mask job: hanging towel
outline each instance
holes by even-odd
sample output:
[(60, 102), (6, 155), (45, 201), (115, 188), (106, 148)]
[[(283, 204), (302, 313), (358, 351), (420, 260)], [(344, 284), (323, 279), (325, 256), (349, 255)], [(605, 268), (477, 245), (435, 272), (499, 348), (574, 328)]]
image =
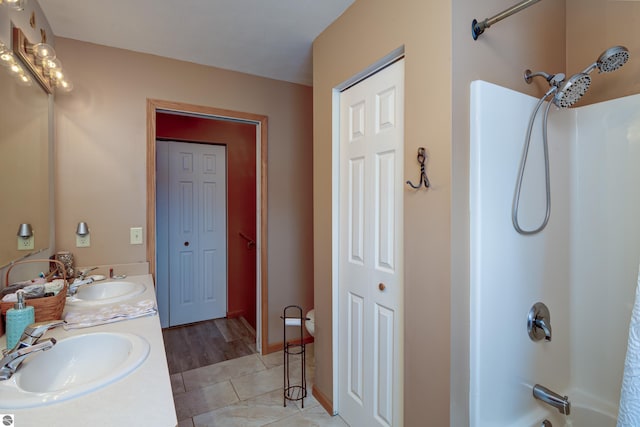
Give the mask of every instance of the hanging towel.
[(629, 335), (621, 391), (621, 395), (617, 427), (635, 427), (640, 426), (640, 270), (636, 290), (636, 295), (629, 330)]
[(64, 328), (67, 330), (72, 329), (83, 328), (110, 323), (142, 317), (156, 314), (157, 310), (152, 300), (144, 300), (133, 304), (121, 304), (102, 308), (95, 312), (80, 311), (68, 312), (64, 318), (65, 322)]

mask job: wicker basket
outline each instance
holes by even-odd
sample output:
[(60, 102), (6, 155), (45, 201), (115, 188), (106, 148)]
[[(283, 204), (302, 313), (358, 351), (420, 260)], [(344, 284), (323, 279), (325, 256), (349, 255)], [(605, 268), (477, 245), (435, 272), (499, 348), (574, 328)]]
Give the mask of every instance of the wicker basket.
[[(35, 311), (35, 322), (61, 319), (66, 299), (68, 285), (64, 265), (60, 261), (47, 259), (45, 260), (29, 260), (17, 261), (7, 269), (5, 283), (9, 285), (9, 275), (11, 270), (17, 265), (28, 263), (41, 262), (57, 263), (61, 268), (57, 269), (62, 272), (65, 285), (63, 289), (55, 296), (36, 298), (26, 300), (27, 305), (33, 306)], [(3, 318), (9, 308), (14, 307), (15, 303), (11, 302), (0, 302), (1, 313)]]

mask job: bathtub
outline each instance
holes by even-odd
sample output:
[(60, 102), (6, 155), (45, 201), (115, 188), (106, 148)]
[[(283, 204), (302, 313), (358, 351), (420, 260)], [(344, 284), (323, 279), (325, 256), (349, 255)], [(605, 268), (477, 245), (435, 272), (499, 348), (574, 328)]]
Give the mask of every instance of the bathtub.
[(540, 427), (544, 419), (546, 419), (551, 422), (553, 427), (616, 427), (617, 419), (617, 408), (610, 405), (597, 399), (577, 391), (568, 393), (572, 404), (570, 416), (561, 415), (558, 411), (553, 410), (535, 426)]
[(617, 421), (616, 416), (611, 414), (617, 412), (611, 412), (602, 405), (602, 407), (595, 407), (589, 404), (582, 402), (575, 402), (572, 400), (571, 414), (568, 416), (561, 414), (556, 410), (552, 408), (546, 409), (541, 403), (538, 408), (518, 418), (513, 424), (509, 424), (510, 427), (544, 427), (542, 423), (546, 420), (551, 422), (551, 427), (616, 427)]
[[(640, 121), (640, 95), (554, 112), (549, 116), (549, 138), (552, 218), (544, 231), (534, 236), (520, 236), (512, 225), (512, 202), (528, 119), (538, 99), (484, 82), (474, 81), (471, 87), (470, 206), (469, 427), (539, 427), (546, 418), (555, 426), (600, 427), (615, 426), (627, 342), (640, 254), (640, 228), (611, 213), (609, 205), (629, 219), (640, 217), (640, 196), (630, 199), (629, 194), (639, 195), (633, 186), (640, 180), (640, 152), (627, 134)], [(543, 155), (539, 124), (531, 146), (538, 150), (526, 166), (531, 187), (522, 194), (520, 212), (527, 228), (534, 229), (544, 217), (545, 204)], [(532, 341), (527, 332), (527, 314), (536, 302), (545, 302), (551, 313), (553, 341)], [(574, 413), (568, 418), (532, 397), (532, 389), (537, 383), (559, 394), (569, 395)], [(604, 322), (593, 321), (593, 313), (600, 313)], [(581, 391), (597, 397), (584, 400)], [(609, 191), (620, 183), (625, 190)], [(625, 238), (631, 229), (634, 238)], [(634, 172), (632, 179), (622, 175)]]
[[(613, 416), (602, 411), (576, 405), (572, 407), (571, 415), (565, 416), (559, 413), (546, 419), (550, 421), (553, 427), (616, 427), (617, 419)], [(543, 421), (538, 426), (539, 427)]]

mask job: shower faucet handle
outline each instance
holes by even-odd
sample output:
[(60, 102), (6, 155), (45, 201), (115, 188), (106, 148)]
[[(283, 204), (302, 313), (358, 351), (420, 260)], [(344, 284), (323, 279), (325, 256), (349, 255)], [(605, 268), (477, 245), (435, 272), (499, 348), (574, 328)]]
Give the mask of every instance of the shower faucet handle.
[(551, 326), (547, 322), (545, 318), (539, 317), (534, 320), (535, 324), (535, 326), (543, 331), (545, 340), (549, 342), (551, 341), (552, 335), (552, 330)]
[(532, 341), (539, 341), (543, 339), (549, 342), (552, 338), (552, 330), (550, 320), (550, 313), (548, 308), (543, 302), (538, 302), (533, 305), (528, 314), (527, 325), (528, 334)]

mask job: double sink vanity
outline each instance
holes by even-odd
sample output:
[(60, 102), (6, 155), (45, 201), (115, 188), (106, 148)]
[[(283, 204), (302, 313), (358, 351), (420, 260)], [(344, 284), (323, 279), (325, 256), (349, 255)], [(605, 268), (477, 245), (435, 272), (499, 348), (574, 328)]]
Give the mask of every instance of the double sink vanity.
[[(176, 426), (177, 422), (159, 318), (157, 313), (88, 327), (72, 328), (54, 325), (44, 332), (40, 341), (53, 338), (56, 342), (49, 350), (35, 352), (25, 358), (22, 364), (10, 378), (0, 381), (0, 413), (13, 415), (16, 426), (137, 426), (161, 427)], [(81, 286), (74, 296), (66, 298), (65, 314), (73, 312), (77, 317), (90, 319), (94, 314), (122, 307), (157, 306), (152, 275), (135, 275), (122, 280), (107, 280)], [(0, 338), (0, 346), (5, 349), (5, 336)]]

